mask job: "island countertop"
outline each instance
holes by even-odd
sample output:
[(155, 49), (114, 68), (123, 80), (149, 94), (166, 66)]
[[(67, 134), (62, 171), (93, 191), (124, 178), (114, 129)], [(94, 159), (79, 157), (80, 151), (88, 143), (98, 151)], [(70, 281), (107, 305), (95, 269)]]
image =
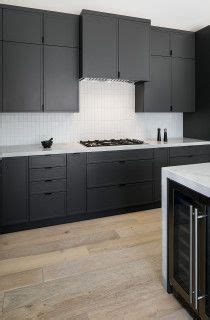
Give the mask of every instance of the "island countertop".
[(162, 142), (158, 142), (154, 140), (145, 140), (145, 143), (140, 145), (124, 145), (120, 146), (98, 147), (86, 147), (82, 145), (78, 142), (70, 143), (54, 143), (51, 149), (43, 149), (41, 145), (42, 144), (26, 145), (2, 146), (0, 146), (0, 158), (23, 156), (43, 155), (50, 154), (72, 153), (91, 152), (107, 151), (130, 150), (140, 149), (157, 148), (164, 148), (177, 147), (206, 145), (210, 145), (210, 141), (197, 140), (193, 139), (185, 138), (177, 138), (173, 139), (169, 139), (167, 143)]
[(167, 187), (168, 189), (168, 179), (172, 180), (180, 184), (201, 194), (209, 198), (210, 198), (210, 163), (202, 163), (198, 164), (186, 165), (162, 168), (162, 270), (163, 282), (165, 289), (167, 286), (167, 243), (168, 223), (167, 219), (168, 215), (168, 195), (167, 197), (168, 192)]

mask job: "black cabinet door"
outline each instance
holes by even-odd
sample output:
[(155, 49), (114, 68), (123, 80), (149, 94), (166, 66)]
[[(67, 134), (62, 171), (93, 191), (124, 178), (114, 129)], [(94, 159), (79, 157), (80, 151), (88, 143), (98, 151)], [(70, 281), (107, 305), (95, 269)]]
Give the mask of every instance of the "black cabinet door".
[(153, 56), (151, 58), (151, 82), (146, 83), (144, 84), (145, 88), (144, 95), (144, 112), (170, 112), (171, 104), (171, 57)]
[(89, 14), (83, 14), (82, 17), (82, 61), (81, 68), (82, 66), (81, 75), (82, 78), (117, 78), (118, 69), (117, 64), (118, 49), (117, 42), (117, 20), (115, 17), (95, 15)]
[(3, 17), (2, 16), (2, 10), (0, 7), (0, 39), (1, 41), (3, 36), (2, 31), (2, 21)]
[(3, 9), (3, 40), (7, 41), (11, 41), (29, 43), (42, 44), (42, 15), (41, 13), (24, 10), (10, 9)]
[(120, 74), (119, 75), (120, 79), (135, 81), (149, 81), (150, 75), (149, 76), (150, 52), (150, 24), (148, 23), (136, 21), (119, 19), (119, 70)]
[(73, 112), (77, 112), (79, 108), (78, 101), (79, 82), (78, 75), (78, 49), (74, 48), (61, 47), (51, 46), (45, 46), (44, 51), (44, 111), (56, 111)]
[(2, 187), (3, 191), (2, 204), (2, 215), (1, 217), (2, 225), (8, 225), (27, 222), (28, 220), (28, 157), (17, 157), (15, 158), (3, 158), (3, 178)]
[(191, 59), (172, 58), (172, 107), (174, 112), (191, 112), (195, 111), (195, 61)]
[(67, 215), (82, 214), (86, 212), (86, 156), (85, 152), (80, 154), (68, 154), (67, 157)]
[(190, 32), (171, 32), (171, 48), (173, 57), (192, 58), (192, 59), (195, 58), (195, 34)]
[(42, 104), (42, 47), (38, 45), (17, 43), (4, 42), (3, 45), (3, 112), (34, 111), (40, 111)]
[(3, 107), (3, 103), (2, 88), (2, 41), (0, 41), (0, 76), (1, 74), (0, 79), (0, 112), (2, 112)]
[(170, 56), (170, 32), (167, 30), (163, 28), (160, 28), (152, 27), (151, 32), (151, 54), (153, 55), (166, 56)]
[(44, 14), (44, 43), (48, 45), (66, 46), (71, 47), (78, 47), (79, 43), (79, 17), (80, 16), (71, 14), (55, 13), (48, 12)]

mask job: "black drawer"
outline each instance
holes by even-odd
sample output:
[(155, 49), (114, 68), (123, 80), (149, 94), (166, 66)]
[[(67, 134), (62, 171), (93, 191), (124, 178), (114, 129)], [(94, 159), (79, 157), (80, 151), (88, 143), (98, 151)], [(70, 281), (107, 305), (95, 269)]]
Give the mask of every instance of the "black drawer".
[(58, 180), (47, 180), (43, 181), (35, 182), (30, 183), (30, 193), (33, 194), (49, 193), (56, 192), (66, 191), (66, 180), (62, 179)]
[(29, 173), (30, 179), (30, 181), (39, 181), (53, 179), (66, 179), (66, 167), (45, 167), (47, 168), (42, 168), (30, 169), (30, 175)]
[(32, 168), (40, 168), (62, 166), (66, 166), (66, 154), (59, 154), (57, 155), (49, 155), (35, 156), (31, 156), (29, 159), (29, 167)]
[(132, 161), (128, 161), (110, 162), (104, 163), (88, 164), (87, 169), (87, 185), (90, 189), (90, 187), (95, 187), (116, 185), (124, 183), (131, 183), (147, 181), (151, 181), (153, 176), (153, 160), (134, 160)]
[(124, 160), (128, 160), (147, 159), (153, 159), (153, 149), (144, 149), (142, 150), (133, 150), (113, 151), (95, 152), (91, 152), (87, 154), (87, 163), (109, 162), (111, 162)]
[(202, 163), (209, 162), (210, 160), (210, 155), (198, 155), (196, 156), (188, 156), (176, 157), (170, 158), (170, 166), (186, 165), (191, 164)]
[(48, 219), (51, 218), (61, 217), (66, 215), (66, 194), (63, 192), (58, 192), (60, 193), (42, 194), (32, 195), (30, 198), (30, 219), (31, 221)]
[(89, 212), (98, 211), (128, 207), (140, 205), (149, 203), (153, 202), (153, 183), (137, 183), (135, 184), (129, 184), (125, 185), (108, 187), (88, 189), (87, 192), (87, 209)]
[(193, 155), (210, 154), (210, 145), (199, 145), (195, 146), (191, 146), (179, 147), (174, 147), (170, 148), (170, 157), (188, 156)]

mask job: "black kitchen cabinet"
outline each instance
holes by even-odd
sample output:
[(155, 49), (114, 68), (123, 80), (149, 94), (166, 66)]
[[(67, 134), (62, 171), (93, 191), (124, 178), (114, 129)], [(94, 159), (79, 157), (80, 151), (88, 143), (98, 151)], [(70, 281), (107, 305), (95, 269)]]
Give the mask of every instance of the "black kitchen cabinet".
[(13, 9), (3, 9), (3, 40), (8, 41), (20, 42), (27, 43), (42, 44), (42, 13), (28, 10), (24, 9), (25, 10)]
[(79, 96), (78, 69), (78, 49), (74, 48), (61, 47), (53, 46), (45, 46), (44, 51), (44, 109), (46, 112), (50, 111), (54, 111), (75, 112), (79, 111), (79, 101), (78, 103)]
[(172, 56), (174, 57), (185, 58), (189, 58), (194, 59), (195, 57), (195, 33), (191, 32), (181, 31), (173, 31), (175, 32), (171, 32), (171, 44)]
[(150, 25), (149, 23), (131, 20), (119, 19), (119, 79), (127, 79), (135, 82), (140, 80), (143, 81), (149, 81), (150, 77), (150, 40)]
[(73, 47), (78, 47), (79, 45), (79, 17), (80, 16), (71, 14), (60, 13), (46, 12), (48, 13), (44, 13), (44, 43), (48, 45), (62, 46)]
[(172, 58), (172, 107), (174, 112), (191, 112), (195, 111), (195, 61), (191, 59)]
[(135, 104), (136, 112), (171, 112), (171, 57), (155, 56), (151, 56), (151, 78), (150, 82), (144, 83), (137, 83), (135, 87), (135, 97), (136, 99)]
[(3, 33), (2, 26), (2, 21), (3, 17), (2, 16), (2, 10), (0, 7), (0, 40), (2, 40), (3, 35), (2, 31)]
[(67, 157), (67, 215), (71, 215), (82, 214), (86, 212), (86, 154), (84, 153), (76, 153), (74, 154), (68, 154)]
[(30, 197), (30, 221), (39, 221), (47, 219), (57, 218), (61, 218), (66, 216), (66, 193), (64, 192), (57, 192), (53, 193), (51, 192), (49, 193), (35, 194)]
[(2, 68), (3, 70), (2, 65), (2, 59), (3, 55), (2, 48), (2, 41), (0, 41), (0, 76), (1, 74), (0, 79), (0, 112), (2, 112), (3, 106), (3, 102), (2, 87), (2, 78), (3, 80), (2, 75)]
[(81, 62), (81, 78), (117, 78), (118, 74), (118, 67), (117, 63), (118, 53), (117, 39), (118, 21), (115, 17), (107, 15), (101, 15), (89, 14), (83, 13), (81, 19), (82, 35), (81, 42), (81, 46), (82, 54), (80, 64)]
[(3, 42), (3, 112), (17, 112), (38, 111), (42, 111), (42, 47), (38, 45), (8, 42)]
[(150, 45), (150, 20), (125, 17), (112, 14), (102, 13), (93, 11), (83, 10), (81, 17), (81, 59), (80, 78), (116, 79), (127, 80), (132, 82), (139, 81), (149, 81), (149, 67)]
[(125, 161), (102, 163), (96, 163), (88, 164), (87, 169), (87, 188), (95, 187), (99, 187), (103, 186), (130, 183), (149, 181), (152, 181), (153, 177), (153, 160), (133, 160), (131, 161)]
[(149, 182), (143, 183), (138, 183), (113, 186), (98, 188), (87, 189), (87, 211), (89, 212), (102, 211), (106, 210), (123, 208), (135, 206), (152, 203), (153, 201), (153, 184)]
[(3, 165), (2, 170), (2, 204), (1, 223), (3, 226), (28, 222), (29, 218), (28, 211), (28, 157), (17, 157), (15, 158), (4, 158), (2, 162)]
[(165, 56), (165, 57), (170, 56), (170, 33), (168, 29), (164, 28), (152, 27), (151, 30), (151, 53), (152, 55)]

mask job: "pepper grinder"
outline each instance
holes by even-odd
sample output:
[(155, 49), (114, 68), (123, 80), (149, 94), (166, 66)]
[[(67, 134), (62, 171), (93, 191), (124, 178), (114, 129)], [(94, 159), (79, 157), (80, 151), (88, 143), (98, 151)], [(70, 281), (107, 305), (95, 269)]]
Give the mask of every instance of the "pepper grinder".
[(164, 130), (164, 142), (168, 142), (167, 131), (166, 127)]
[(161, 130), (159, 127), (157, 130), (157, 141), (160, 142), (161, 140)]

